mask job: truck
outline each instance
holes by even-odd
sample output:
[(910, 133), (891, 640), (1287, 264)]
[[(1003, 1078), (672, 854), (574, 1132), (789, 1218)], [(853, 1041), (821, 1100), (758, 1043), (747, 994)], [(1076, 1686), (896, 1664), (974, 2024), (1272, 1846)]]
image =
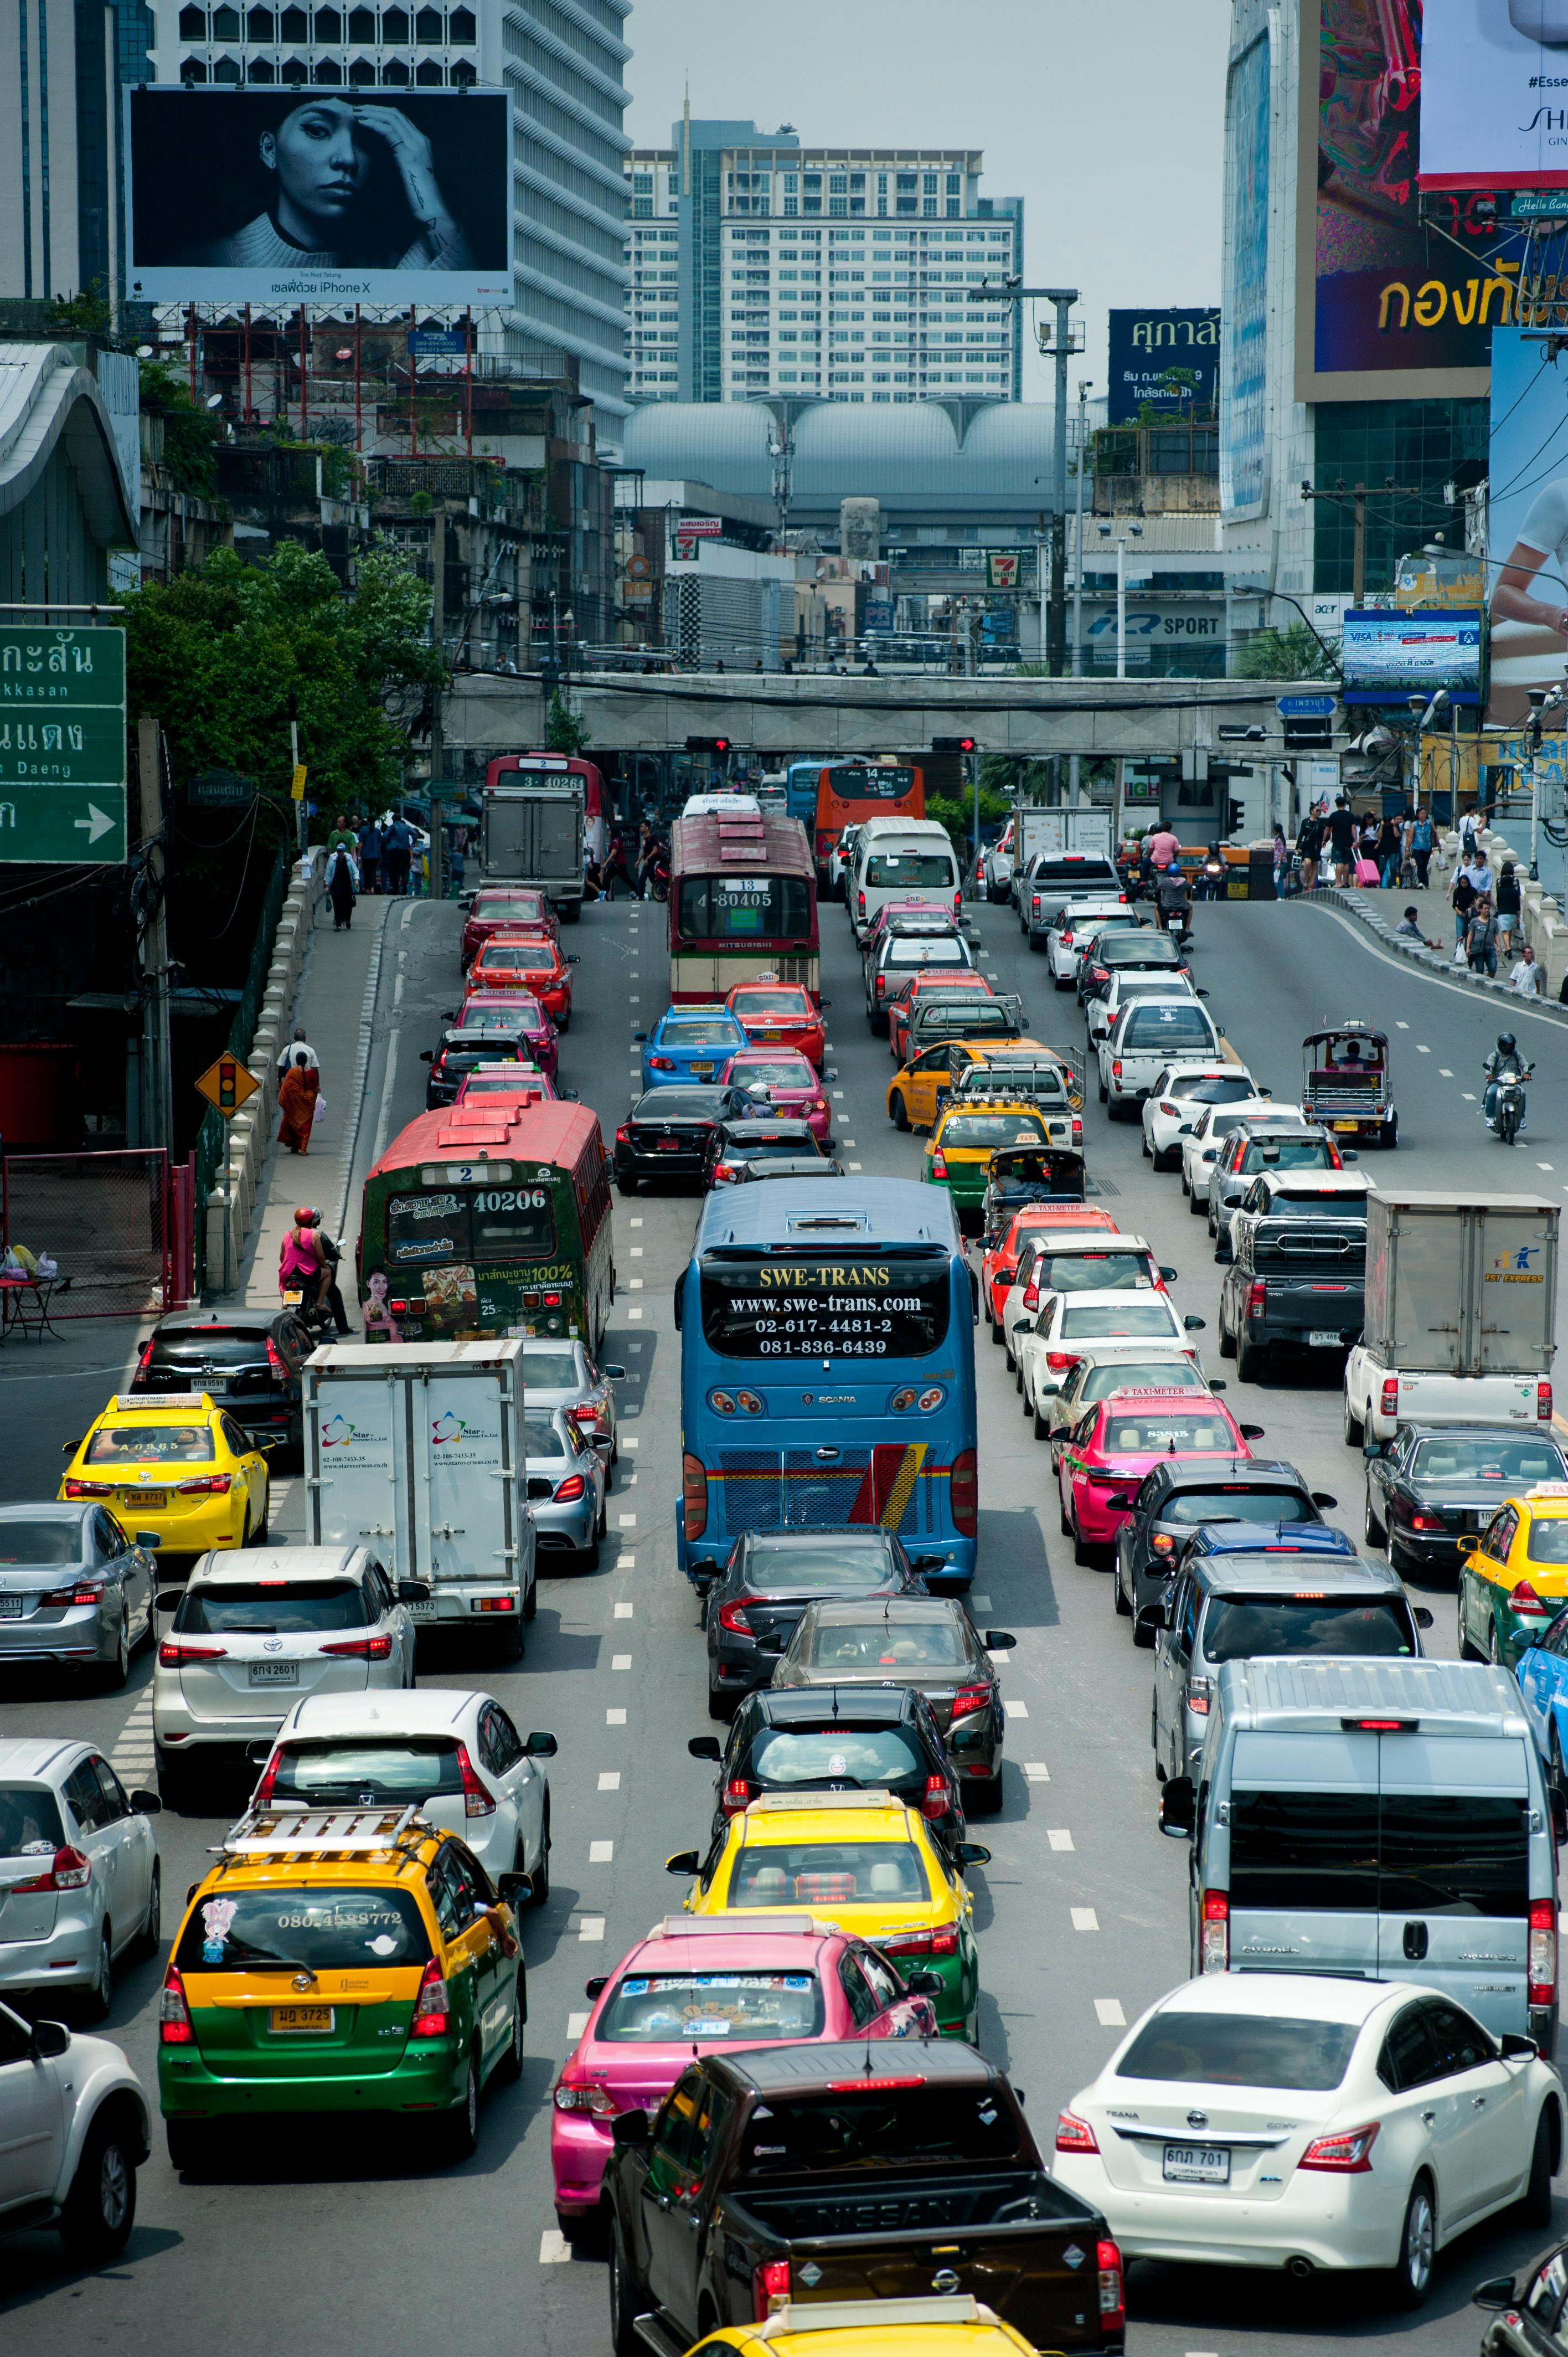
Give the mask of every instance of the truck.
[(616, 2116), (605, 2183), (610, 2220), (610, 2341), (616, 2357), (675, 2357), (722, 2327), (760, 2322), (788, 2302), (803, 2323), (847, 2304), (929, 2296), (981, 2298), (1036, 2350), (1121, 2352), (1124, 2334), (1121, 2256), (1101, 2213), (1047, 2173), (1016, 2095), (1004, 2076), (972, 2047), (941, 2040), (910, 2040), (873, 2049), (863, 2040), (715, 2053), (692, 2062), (656, 2114), (631, 2108)]
[[(481, 801), (480, 864), (486, 883), (514, 883), (542, 888), (564, 922), (576, 922), (580, 917), (585, 886), (585, 793), (582, 784), (564, 775), (517, 783), (486, 784)], [(518, 779), (522, 773), (515, 770), (506, 774)]]
[(523, 1341), (511, 1340), (321, 1346), (306, 1361), (301, 1373), (307, 1543), (314, 1544), (373, 1544), (392, 1578), (428, 1582), (429, 1601), (409, 1607), (416, 1620), (488, 1632), (502, 1660), (520, 1656), (536, 1605), (535, 1541), (524, 1425)]
[(1020, 804), (1015, 809), (1010, 833), (1011, 868), (1005, 880), (1009, 887), (1035, 856), (1048, 853), (1093, 855), (1110, 859), (1113, 856), (1112, 813), (1108, 807), (1051, 808)]
[(1402, 1423), (1458, 1420), (1549, 1431), (1552, 1424), (1560, 1207), (1543, 1198), (1475, 1190), (1394, 1190), (1380, 1187), (1368, 1197), (1364, 1313), (1361, 1337), (1347, 1356), (1344, 1377), (1344, 1437), (1351, 1448), (1389, 1438)]
[(1276, 1350), (1341, 1351), (1358, 1341), (1364, 1321), (1367, 1179), (1357, 1172), (1278, 1168), (1260, 1170), (1229, 1225), (1232, 1260), (1222, 1283), (1219, 1318), (1220, 1355), (1236, 1357), (1241, 1380), (1258, 1381)]

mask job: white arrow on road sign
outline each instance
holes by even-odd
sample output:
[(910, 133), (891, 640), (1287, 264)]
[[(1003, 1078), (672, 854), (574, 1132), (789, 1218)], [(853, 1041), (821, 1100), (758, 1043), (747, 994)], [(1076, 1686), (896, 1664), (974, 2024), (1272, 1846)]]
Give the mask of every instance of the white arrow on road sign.
[(112, 830), (116, 822), (90, 802), (88, 807), (89, 814), (88, 818), (76, 820), (73, 823), (75, 828), (88, 830), (90, 845), (97, 841), (101, 835)]

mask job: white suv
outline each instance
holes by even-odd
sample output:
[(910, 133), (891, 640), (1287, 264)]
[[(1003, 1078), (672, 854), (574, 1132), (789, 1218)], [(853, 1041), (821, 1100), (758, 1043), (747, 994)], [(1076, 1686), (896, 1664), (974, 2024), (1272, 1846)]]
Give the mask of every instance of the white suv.
[[(161, 1894), (157, 1848), (149, 1819), (161, 1806), (156, 1794), (126, 1792), (102, 1753), (90, 1743), (31, 1737), (0, 1739), (0, 1988), (71, 2003), (79, 2018), (100, 2020), (109, 2010), (113, 1959), (156, 1953), (159, 1943)], [(0, 2158), (0, 2190), (5, 2179), (5, 2159)]]
[(1142, 1110), (1143, 1151), (1156, 1171), (1177, 1168), (1182, 1163), (1184, 1136), (1208, 1106), (1246, 1103), (1269, 1094), (1258, 1087), (1243, 1066), (1201, 1060), (1170, 1064), (1155, 1080)]
[(102, 2039), (72, 2035), (56, 2020), (29, 2021), (0, 2004), (0, 2233), (52, 2226), (59, 2232), (70, 2259), (79, 2266), (99, 2266), (123, 2252), (135, 2222), (136, 2169), (149, 2157), (150, 2112), (138, 2079), (122, 2049)]

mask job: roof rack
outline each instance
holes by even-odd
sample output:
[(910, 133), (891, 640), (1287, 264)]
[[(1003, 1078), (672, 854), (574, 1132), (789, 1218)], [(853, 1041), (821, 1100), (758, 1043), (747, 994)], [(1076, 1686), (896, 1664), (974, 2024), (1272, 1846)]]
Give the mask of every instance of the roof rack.
[(881, 2327), (956, 2322), (996, 2325), (999, 2320), (994, 2311), (968, 2294), (842, 2302), (780, 2303), (762, 2322), (749, 2329), (753, 2338), (766, 2342), (792, 2331), (866, 2330)]
[(870, 1788), (854, 1792), (832, 1791), (778, 1792), (764, 1793), (749, 1803), (746, 1814), (753, 1814), (853, 1808), (905, 1807), (905, 1803), (886, 1788)]
[(768, 1937), (800, 1934), (826, 1936), (836, 1928), (808, 1914), (776, 1914), (760, 1919), (756, 1912), (723, 1911), (704, 1916), (683, 1914), (667, 1916), (651, 1927), (649, 1937), (764, 1936)]
[(113, 1403), (113, 1412), (144, 1411), (150, 1409), (196, 1412), (211, 1409), (211, 1396), (203, 1393), (140, 1393), (116, 1395)]
[(215, 1854), (233, 1856), (277, 1855), (306, 1850), (353, 1851), (362, 1854), (392, 1851), (403, 1835), (413, 1829), (432, 1830), (422, 1817), (417, 1802), (399, 1810), (395, 1805), (366, 1808), (253, 1808), (240, 1819)]

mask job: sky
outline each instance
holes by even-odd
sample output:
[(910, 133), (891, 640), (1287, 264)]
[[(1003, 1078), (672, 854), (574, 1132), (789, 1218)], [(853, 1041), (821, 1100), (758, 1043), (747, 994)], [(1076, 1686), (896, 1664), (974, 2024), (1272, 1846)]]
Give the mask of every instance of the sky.
[[(804, 142), (838, 145), (972, 145), (983, 150), (982, 194), (1025, 198), (1026, 284), (1079, 287), (1086, 350), (1069, 380), (1105, 391), (1107, 314), (1111, 307), (1219, 303), (1224, 73), (1230, 8), (1220, 0), (987, 0), (972, 11), (952, 0), (796, 0), (767, 11), (755, 0), (638, 0), (627, 25), (628, 135), (636, 145), (666, 145), (689, 79), (693, 116), (752, 119), (766, 132), (789, 122)], [(1029, 339), (1024, 363), (1024, 399), (1049, 399), (1052, 368)]]

